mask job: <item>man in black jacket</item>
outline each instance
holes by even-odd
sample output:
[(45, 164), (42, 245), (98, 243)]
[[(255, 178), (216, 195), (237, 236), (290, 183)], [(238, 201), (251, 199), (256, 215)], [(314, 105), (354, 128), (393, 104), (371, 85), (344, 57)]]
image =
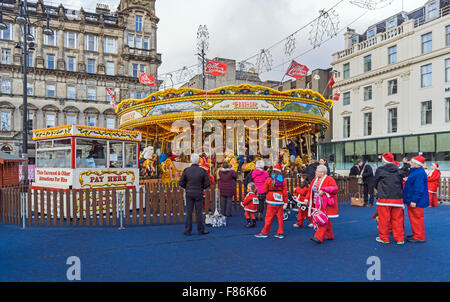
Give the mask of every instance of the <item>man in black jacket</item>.
[(359, 175), (361, 171), (360, 165), (359, 165), (361, 161), (362, 160), (358, 160), (350, 170), (349, 176), (352, 177), (350, 176), (355, 176), (355, 177)]
[(370, 164), (359, 161), (358, 165), (361, 173), (356, 176), (358, 178), (362, 178), (363, 182), (363, 187), (365, 206), (369, 206), (369, 207), (373, 206), (374, 202), (374, 182), (375, 178), (374, 175), (373, 170)]
[(179, 182), (180, 186), (185, 189), (186, 203), (186, 212), (185, 235), (190, 235), (192, 230), (192, 213), (195, 206), (198, 233), (202, 235), (210, 233), (206, 231), (203, 222), (202, 208), (203, 202), (203, 191), (209, 187), (211, 183), (208, 175), (206, 171), (198, 165), (199, 159), (199, 154), (192, 154), (191, 159), (192, 165), (184, 170)]
[(302, 173), (307, 175), (308, 181), (310, 182), (315, 178), (316, 174), (315, 175), (317, 167), (320, 165), (319, 161), (312, 159), (311, 159), (310, 163), (302, 172)]

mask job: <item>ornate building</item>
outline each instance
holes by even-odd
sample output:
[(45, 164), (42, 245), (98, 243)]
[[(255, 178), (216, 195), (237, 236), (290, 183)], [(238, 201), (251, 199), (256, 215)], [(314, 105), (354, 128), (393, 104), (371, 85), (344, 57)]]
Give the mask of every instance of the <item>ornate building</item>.
[[(78, 124), (110, 128), (115, 128), (117, 124), (114, 108), (110, 105), (111, 98), (107, 92), (106, 88), (113, 90), (119, 100), (126, 98), (142, 98), (157, 90), (156, 86), (144, 86), (139, 84), (138, 70), (156, 76), (161, 62), (161, 54), (157, 54), (157, 25), (159, 20), (155, 14), (155, 0), (121, 0), (117, 10), (113, 12), (105, 4), (97, 4), (96, 12), (66, 9), (61, 4), (57, 7), (45, 4), (43, 0), (35, 2), (28, 1), (28, 14), (33, 25), (31, 32), (34, 37), (35, 50), (28, 55), (28, 115), (34, 129), (70, 124)], [(8, 28), (0, 31), (0, 46), (1, 52), (0, 77), (1, 81), (0, 98), (0, 151), (16, 154), (20, 154), (22, 139), (22, 100), (23, 96), (22, 49), (16, 46), (23, 36), (21, 27), (15, 23), (15, 18), (18, 14), (19, 0), (2, 0), (3, 21)], [(43, 31), (46, 27), (45, 17), (48, 9), (50, 20), (49, 26), (54, 31), (52, 36), (43, 35)], [(33, 164), (34, 146), (29, 135), (29, 151), (30, 163)]]

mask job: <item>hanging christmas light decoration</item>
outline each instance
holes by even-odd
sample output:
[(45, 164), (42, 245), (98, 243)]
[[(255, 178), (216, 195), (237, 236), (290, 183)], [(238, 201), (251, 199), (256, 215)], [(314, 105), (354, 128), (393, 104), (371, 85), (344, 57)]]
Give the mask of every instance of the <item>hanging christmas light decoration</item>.
[(310, 35), (309, 39), (313, 48), (319, 47), (322, 43), (325, 37), (332, 37), (338, 35), (339, 25), (339, 20), (338, 16), (334, 10), (324, 11), (326, 10), (319, 10), (319, 17), (311, 24), (311, 28)]
[(257, 60), (256, 64), (258, 73), (260, 73), (263, 71), (269, 71), (272, 69), (273, 59), (271, 54), (269, 50), (265, 49), (261, 49), (261, 50), (257, 58)]
[(287, 56), (291, 56), (296, 47), (295, 42), (296, 44), (296, 40), (293, 34), (286, 38), (285, 49), (285, 53)]
[(248, 72), (250, 70), (256, 70), (256, 68), (254, 64), (250, 62), (246, 61), (240, 61), (242, 62), (238, 62), (238, 71), (243, 72)]
[(186, 66), (184, 66), (179, 72), (178, 70), (177, 81), (178, 82), (182, 82), (189, 81), (193, 76), (193, 74), (191, 70)]
[(389, 5), (394, 1), (392, 0), (352, 0), (349, 2), (357, 6), (365, 9), (372, 10), (383, 8)]

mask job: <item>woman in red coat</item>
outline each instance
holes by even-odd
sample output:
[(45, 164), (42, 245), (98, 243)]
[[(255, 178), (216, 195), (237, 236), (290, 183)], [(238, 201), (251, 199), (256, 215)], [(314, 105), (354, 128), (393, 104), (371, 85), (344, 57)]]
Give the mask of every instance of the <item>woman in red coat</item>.
[(440, 185), (440, 180), (441, 174), (438, 163), (432, 163), (431, 167), (431, 171), (428, 174), (427, 181), (428, 179), (428, 188), (430, 204), (430, 207), (437, 207), (438, 205), (437, 191)]
[[(330, 218), (338, 218), (338, 207), (337, 196), (338, 188), (335, 180), (331, 177), (327, 176), (327, 168), (323, 165), (319, 165), (316, 170), (316, 177), (312, 181), (308, 193), (309, 204), (308, 215), (311, 215), (311, 211), (312, 207), (317, 208), (318, 204), (321, 203), (321, 209), (327, 216), (329, 218), (327, 224), (323, 226), (318, 226), (314, 235), (311, 240), (319, 244), (323, 242), (324, 239), (332, 240), (334, 237)], [(325, 205), (322, 201), (322, 196), (328, 197), (323, 199), (328, 201)]]
[(274, 218), (277, 217), (278, 223), (278, 229), (277, 233), (274, 237), (280, 239), (284, 239), (283, 230), (283, 211), (287, 206), (288, 199), (287, 186), (286, 178), (285, 180), (281, 173), (282, 169), (281, 164), (276, 164), (273, 169), (273, 174), (268, 178), (266, 180), (263, 187), (263, 193), (266, 193), (266, 199), (267, 207), (265, 219), (265, 223), (264, 227), (259, 234), (255, 235), (255, 237), (260, 238), (267, 238)]

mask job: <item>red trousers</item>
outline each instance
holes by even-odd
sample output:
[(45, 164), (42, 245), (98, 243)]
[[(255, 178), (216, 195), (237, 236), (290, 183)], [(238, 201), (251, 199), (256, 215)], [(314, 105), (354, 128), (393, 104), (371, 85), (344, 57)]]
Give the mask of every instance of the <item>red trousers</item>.
[(423, 208), (419, 207), (415, 207), (413, 208), (408, 205), (407, 207), (408, 209), (408, 216), (411, 224), (412, 232), (412, 237), (415, 239), (425, 241), (425, 236), (424, 217)]
[(382, 206), (377, 206), (378, 216), (379, 214), (378, 223), (378, 231), (380, 239), (385, 242), (390, 242), (390, 231), (392, 228), (393, 237), (396, 242), (400, 242), (404, 241), (404, 211), (402, 207)]
[(327, 224), (324, 226), (318, 226), (318, 227), (314, 235), (314, 237), (323, 242), (324, 238), (329, 239), (334, 239), (334, 236), (332, 228), (331, 220), (329, 217)]
[(429, 206), (432, 207), (437, 207), (438, 205), (438, 200), (437, 193), (430, 193), (429, 191), (429, 199), (430, 203)]
[(267, 204), (266, 214), (265, 219), (265, 224), (261, 232), (261, 233), (266, 235), (269, 234), (272, 223), (275, 217), (277, 218), (278, 222), (278, 227), (277, 234), (283, 234), (283, 206), (278, 206)]
[(246, 219), (250, 219), (250, 218), (254, 220), (255, 220), (255, 214), (254, 212), (244, 211), (244, 212)]
[(299, 209), (297, 217), (297, 222), (295, 223), (299, 226), (303, 226), (303, 225), (305, 218), (309, 218), (308, 219), (312, 224), (312, 218), (306, 214), (308, 214), (308, 212), (306, 211), (302, 211)]

